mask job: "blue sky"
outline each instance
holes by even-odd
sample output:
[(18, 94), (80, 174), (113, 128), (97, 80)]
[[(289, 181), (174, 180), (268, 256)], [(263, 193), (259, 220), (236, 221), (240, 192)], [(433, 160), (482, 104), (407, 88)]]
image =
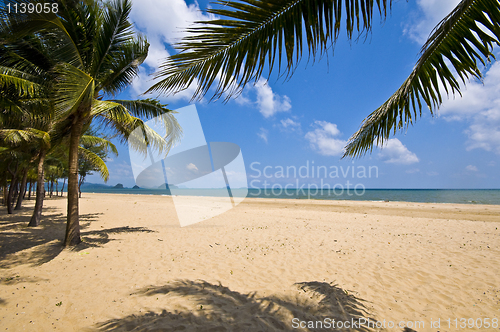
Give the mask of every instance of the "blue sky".
[[(443, 104), (438, 115), (433, 118), (425, 108), (421, 118), (405, 132), (398, 132), (382, 149), (378, 148), (360, 159), (340, 160), (345, 142), (358, 128), (363, 119), (384, 102), (406, 79), (417, 59), (420, 48), (431, 29), (460, 1), (456, 0), (419, 0), (415, 1), (394, 1), (391, 13), (384, 22), (376, 24), (366, 41), (350, 42), (345, 38), (339, 39), (333, 52), (314, 63), (305, 57), (290, 80), (285, 82), (274, 74), (248, 86), (240, 97), (227, 103), (202, 101), (195, 103), (207, 142), (232, 142), (240, 145), (248, 178), (257, 187), (265, 180), (269, 183), (294, 183), (296, 179), (275, 176), (281, 167), (324, 166), (329, 170), (352, 167), (357, 171), (371, 166), (378, 168), (378, 176), (367, 177), (351, 176), (323, 179), (331, 184), (360, 184), (367, 188), (500, 188), (500, 64), (494, 63), (486, 73), (484, 84), (475, 81), (468, 84), (462, 98), (453, 96)], [(149, 56), (142, 66), (140, 75), (120, 97), (134, 99), (151, 85), (151, 74), (165, 57), (174, 52), (171, 44), (184, 35), (182, 28), (194, 21), (209, 18), (203, 11), (208, 6), (208, 1), (160, 0), (135, 0), (131, 17), (139, 31), (146, 35), (151, 45)], [(118, 157), (114, 157), (107, 163), (110, 171), (109, 185), (121, 183), (128, 187), (135, 185), (127, 146), (120, 145)], [(194, 86), (172, 97), (160, 96), (161, 101), (176, 109), (188, 106)], [(103, 183), (96, 174), (88, 177), (87, 182)], [(322, 178), (315, 176), (300, 182), (317, 183)], [(266, 166), (271, 177), (256, 176)]]

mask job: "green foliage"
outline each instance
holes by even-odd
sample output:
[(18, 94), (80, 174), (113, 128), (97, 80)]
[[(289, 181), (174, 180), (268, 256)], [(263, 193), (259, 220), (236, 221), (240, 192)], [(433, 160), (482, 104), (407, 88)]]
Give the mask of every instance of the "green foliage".
[[(257, 81), (265, 70), (270, 74), (277, 63), (279, 73), (288, 76), (292, 75), (307, 46), (308, 57), (316, 58), (324, 54), (337, 40), (344, 21), (348, 39), (370, 32), (373, 22), (374, 7), (384, 19), (392, 1), (380, 0), (226, 0), (215, 1), (214, 5), (222, 8), (211, 8), (207, 11), (222, 18), (198, 23), (187, 30), (190, 34), (175, 46), (179, 52), (168, 59), (155, 75), (160, 80), (149, 89), (171, 95), (187, 88), (192, 84), (198, 84), (192, 99), (200, 99), (209, 93), (210, 87), (215, 87), (212, 99), (237, 95), (248, 83)], [(439, 23), (423, 47), (418, 61), (409, 77), (387, 101), (364, 120), (359, 130), (349, 140), (344, 157), (360, 156), (373, 149), (374, 144), (381, 145), (398, 130), (404, 130), (421, 115), (423, 103), (427, 106), (432, 115), (442, 103), (442, 88), (448, 94), (461, 93), (460, 81), (465, 84), (469, 78), (481, 78), (481, 68), (494, 58), (493, 47), (500, 44), (500, 2), (496, 0), (463, 0), (448, 16)]]
[(187, 31), (191, 34), (176, 46), (179, 53), (172, 56), (162, 65), (160, 71), (155, 75), (162, 80), (152, 86), (149, 91), (158, 91), (170, 94), (185, 89), (197, 79), (198, 86), (192, 99), (202, 98), (212, 85), (217, 85), (213, 98), (218, 98), (225, 94), (227, 98), (240, 92), (240, 89), (250, 82), (258, 80), (267, 64), (270, 74), (277, 60), (279, 73), (292, 74), (303, 54), (303, 48), (307, 47), (309, 56), (316, 57), (326, 52), (338, 38), (344, 14), (347, 35), (351, 40), (355, 33), (361, 34), (371, 30), (374, 6), (384, 18), (388, 7), (387, 0), (349, 0), (343, 1), (321, 0), (234, 0), (232, 1), (214, 1), (215, 5), (223, 6), (222, 9), (210, 9), (206, 11), (224, 18), (201, 22)]

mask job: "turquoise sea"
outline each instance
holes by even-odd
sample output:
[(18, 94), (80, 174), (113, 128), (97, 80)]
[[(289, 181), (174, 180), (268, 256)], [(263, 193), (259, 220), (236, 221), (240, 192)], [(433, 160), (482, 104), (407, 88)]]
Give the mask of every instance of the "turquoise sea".
[[(258, 189), (248, 189), (248, 197), (295, 199), (345, 200), (380, 201), (398, 201), (432, 203), (488, 204), (500, 205), (500, 189), (482, 189), (478, 190), (472, 189), (461, 190), (453, 189), (365, 189), (364, 191), (358, 190), (341, 191), (325, 190), (289, 189), (285, 192), (284, 190)], [(117, 189), (111, 188), (82, 188), (82, 192), (122, 194), (163, 195), (170, 195), (169, 190), (161, 189)], [(227, 195), (227, 189), (175, 189), (175, 194), (179, 195), (198, 196), (223, 196)], [(232, 190), (232, 195), (239, 196), (244, 195), (244, 191), (240, 189)]]

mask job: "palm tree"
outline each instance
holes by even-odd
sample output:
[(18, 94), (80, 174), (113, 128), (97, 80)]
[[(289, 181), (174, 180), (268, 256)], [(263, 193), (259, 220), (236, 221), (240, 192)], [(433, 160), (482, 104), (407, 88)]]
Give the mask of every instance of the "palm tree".
[[(270, 75), (278, 62), (278, 73), (288, 76), (293, 73), (306, 47), (309, 56), (314, 58), (325, 53), (337, 39), (344, 19), (348, 39), (370, 32), (375, 8), (384, 19), (392, 0), (348, 0), (344, 1), (324, 0), (219, 0), (214, 4), (225, 6), (221, 9), (209, 8), (208, 12), (223, 18), (200, 22), (188, 30), (191, 34), (176, 45), (179, 53), (169, 57), (155, 77), (160, 80), (148, 90), (172, 94), (187, 88), (194, 82), (198, 85), (192, 99), (203, 98), (209, 91), (210, 87), (216, 86), (212, 99), (237, 95), (248, 83), (257, 81), (266, 68)], [(360, 156), (373, 148), (374, 143), (382, 145), (396, 129), (403, 129), (414, 122), (421, 112), (424, 102), (433, 114), (442, 102), (440, 83), (448, 94), (461, 93), (460, 80), (465, 84), (468, 78), (481, 78), (480, 66), (495, 57), (492, 52), (494, 44), (500, 45), (500, 0), (462, 0), (453, 11), (436, 26), (421, 50), (420, 56), (412, 72), (402, 85), (387, 101), (364, 120), (360, 128), (349, 140), (344, 157)]]
[[(137, 74), (138, 67), (146, 58), (149, 45), (142, 36), (136, 36), (128, 19), (131, 8), (130, 0), (117, 0), (110, 2), (88, 1), (58, 1), (58, 13), (28, 14), (4, 16), (3, 31), (9, 33), (11, 41), (33, 36), (49, 55), (52, 63), (51, 72), (54, 76), (50, 99), (53, 104), (55, 122), (61, 124), (61, 131), (69, 135), (68, 207), (65, 246), (75, 245), (81, 242), (80, 236), (78, 210), (78, 156), (80, 140), (83, 132), (93, 123), (98, 126), (106, 127), (114, 131), (125, 141), (134, 129), (141, 128), (147, 140), (147, 145), (164, 152), (180, 137), (181, 131), (171, 111), (157, 101), (148, 99), (132, 101), (120, 100), (102, 100), (107, 96), (114, 96), (128, 86)], [(163, 138), (146, 125), (140, 117), (153, 118), (160, 118), (166, 128), (167, 136)]]

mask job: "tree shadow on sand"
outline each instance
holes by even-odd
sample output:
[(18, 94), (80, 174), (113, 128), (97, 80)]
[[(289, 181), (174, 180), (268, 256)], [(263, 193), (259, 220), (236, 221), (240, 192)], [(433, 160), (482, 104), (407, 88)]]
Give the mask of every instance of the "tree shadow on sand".
[[(335, 285), (324, 282), (306, 282), (294, 284), (293, 296), (276, 296), (259, 297), (254, 293), (244, 294), (231, 290), (227, 287), (202, 281), (181, 280), (164, 286), (152, 286), (141, 290), (131, 295), (152, 296), (169, 305), (168, 309), (163, 309), (161, 313), (152, 311), (139, 315), (131, 315), (118, 319), (113, 319), (96, 325), (97, 331), (213, 331), (332, 331), (332, 327), (324, 322), (339, 321), (359, 322), (360, 319), (375, 321), (365, 306), (365, 301)], [(379, 330), (365, 325), (346, 329), (334, 328), (339, 331), (359, 331), (366, 332)], [(324, 326), (317, 325), (314, 327), (298, 328), (298, 321), (322, 321)], [(176, 307), (174, 302), (181, 298), (183, 305)], [(196, 307), (190, 308), (185, 307), (190, 304)]]
[[(36, 227), (27, 227), (33, 210), (25, 208), (10, 215), (2, 215), (0, 221), (0, 268), (10, 268), (21, 264), (41, 265), (50, 261), (59, 255), (64, 248), (62, 245), (65, 234), (66, 224), (66, 216), (59, 212), (61, 210), (49, 207), (44, 209), (43, 215), (40, 225)], [(121, 227), (109, 229), (104, 229), (96, 231), (84, 231), (93, 222), (97, 221), (102, 213), (91, 213), (79, 215), (80, 221), (81, 235), (84, 242), (70, 250), (79, 251), (91, 247), (96, 247), (101, 246), (111, 241), (110, 234), (114, 234), (136, 232), (152, 232), (151, 230), (140, 227)]]
[(94, 231), (81, 232), (82, 242), (78, 246), (74, 247), (74, 250), (81, 250), (92, 247), (100, 247), (107, 243), (114, 240), (109, 236), (124, 233), (135, 233), (139, 232), (144, 233), (151, 233), (156, 232), (144, 227), (133, 227), (126, 226), (122, 227), (119, 227)]

